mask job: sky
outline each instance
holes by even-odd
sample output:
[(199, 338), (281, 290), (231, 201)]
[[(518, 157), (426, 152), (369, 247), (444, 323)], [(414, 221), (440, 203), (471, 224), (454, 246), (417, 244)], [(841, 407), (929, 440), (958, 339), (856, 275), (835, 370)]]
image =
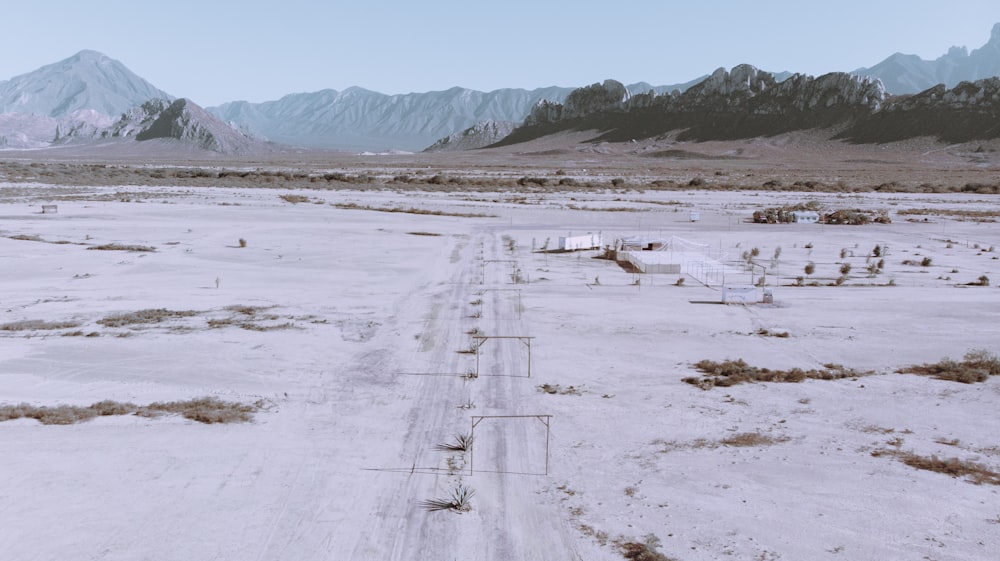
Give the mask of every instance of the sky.
[(0, 82), (59, 61), (87, 48), (116, 59), (163, 91), (208, 107), (235, 100), (259, 102), (277, 99), (287, 94), (357, 86), (388, 94), (444, 90), (456, 86), (486, 91), (502, 88), (576, 87), (612, 78), (627, 84), (643, 81), (656, 85), (680, 84), (724, 67), (747, 63), (771, 72), (788, 71), (815, 75), (872, 66), (897, 51), (935, 60), (954, 45), (977, 49), (987, 42), (994, 24), (1000, 22), (1000, 3), (996, 0), (912, 1), (848, 0), (816, 2), (776, 0), (740, 1), (572, 0), (509, 0), (490, 2), (443, 0), (381, 0), (377, 2), (326, 0), (174, 0), (154, 3), (131, 0), (38, 0), (6, 3), (0, 10), (3, 31)]

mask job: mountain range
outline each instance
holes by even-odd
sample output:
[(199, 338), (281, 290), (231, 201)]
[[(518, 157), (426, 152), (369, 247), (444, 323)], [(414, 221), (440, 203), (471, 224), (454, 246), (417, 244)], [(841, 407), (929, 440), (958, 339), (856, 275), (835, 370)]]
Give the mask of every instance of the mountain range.
[[(581, 93), (576, 101), (570, 100), (574, 88), (504, 89), (486, 92), (457, 88), (434, 92), (388, 95), (359, 88), (294, 94), (263, 103), (236, 101), (203, 109), (190, 99), (169, 110), (178, 99), (154, 86), (104, 54), (85, 50), (67, 59), (0, 83), (0, 147), (29, 148), (113, 138), (137, 140), (164, 135), (177, 141), (194, 143), (205, 150), (247, 152), (266, 141), (304, 147), (358, 150), (421, 150), (441, 140), (436, 149), (470, 148), (491, 143), (514, 122), (537, 126), (539, 118), (547, 117), (546, 126), (569, 119), (588, 95)], [(885, 95), (918, 93), (943, 83), (942, 92), (964, 81), (974, 81), (1000, 74), (1000, 24), (995, 25), (987, 45), (972, 51), (957, 47), (932, 62), (897, 53), (874, 66), (856, 70), (853, 74), (869, 77), (864, 83), (884, 85), (882, 104), (888, 106)], [(721, 70), (683, 84), (654, 87), (644, 82), (621, 87), (620, 103), (628, 102), (628, 111), (582, 108), (587, 117), (631, 114), (633, 119), (654, 117), (662, 124), (677, 117), (677, 103), (701, 97), (681, 97), (690, 90), (705, 91), (704, 82), (717, 79)], [(763, 84), (782, 85), (787, 93), (807, 83), (807, 77), (786, 73), (759, 73)], [(160, 116), (176, 124), (168, 127), (162, 121), (152, 133), (137, 129), (141, 123), (151, 126)], [(737, 88), (729, 93), (761, 98), (751, 90)], [(635, 132), (630, 124), (602, 129)], [(178, 131), (178, 122), (197, 131)], [(698, 111), (680, 110), (691, 119)], [(556, 107), (565, 114), (552, 119)], [(798, 117), (804, 123), (812, 121), (803, 114)], [(828, 122), (834, 113), (824, 111)], [(738, 66), (733, 73), (746, 72)]]

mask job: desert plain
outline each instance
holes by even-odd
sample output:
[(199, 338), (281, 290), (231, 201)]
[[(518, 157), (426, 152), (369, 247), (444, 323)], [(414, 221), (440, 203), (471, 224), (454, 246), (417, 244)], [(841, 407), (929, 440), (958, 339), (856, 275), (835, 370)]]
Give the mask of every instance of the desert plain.
[[(1000, 197), (987, 187), (1000, 181), (994, 148), (923, 143), (863, 147), (786, 138), (731, 143), (592, 145), (575, 138), (463, 154), (279, 154), (248, 160), (183, 159), (164, 146), (121, 157), (65, 150), (0, 153), (0, 406), (81, 407), (104, 401), (144, 405), (209, 397), (254, 408), (247, 422), (206, 423), (179, 415), (102, 415), (65, 425), (20, 418), (0, 422), (0, 558), (8, 560), (539, 560), (543, 559), (988, 560), (1000, 552), (1000, 377), (970, 384), (897, 371), (999, 350)], [(598, 232), (605, 240), (682, 238), (725, 256), (727, 282), (769, 291), (774, 301), (721, 305), (722, 285), (683, 274), (640, 274), (602, 257), (603, 250), (553, 252), (559, 237)], [(709, 386), (696, 363), (730, 360), (775, 370), (820, 370), (839, 364), (844, 377)], [(827, 210), (858, 209), (884, 213), (891, 224), (752, 224), (753, 211), (805, 203)]]

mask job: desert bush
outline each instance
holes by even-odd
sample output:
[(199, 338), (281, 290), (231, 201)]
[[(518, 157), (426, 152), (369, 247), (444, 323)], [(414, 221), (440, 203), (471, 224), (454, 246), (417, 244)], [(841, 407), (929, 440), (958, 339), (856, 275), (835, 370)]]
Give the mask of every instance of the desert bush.
[(310, 202), (310, 198), (306, 196), (291, 194), (280, 195), (280, 198), (285, 201), (293, 204)]
[(806, 275), (812, 275), (815, 271), (815, 263), (811, 262), (808, 262), (804, 267), (804, 271)]
[(68, 329), (78, 327), (81, 323), (72, 321), (58, 321), (50, 322), (42, 320), (22, 320), (19, 321), (0, 324), (0, 331), (11, 331), (9, 332), (45, 330)]
[(843, 263), (845, 264), (841, 265), (840, 270), (841, 274), (845, 276), (849, 274), (850, 273), (852, 268), (851, 264), (847, 263)]
[(88, 250), (120, 251), (139, 252), (155, 252), (156, 248), (151, 246), (135, 245), (129, 245), (113, 243), (112, 243), (88, 247)]
[(128, 325), (158, 323), (169, 318), (186, 317), (195, 316), (198, 312), (189, 310), (185, 311), (174, 311), (160, 308), (162, 309), (148, 309), (127, 313), (110, 315), (97, 321), (98, 324), (108, 327), (122, 327)]
[(179, 414), (188, 419), (207, 424), (245, 422), (251, 421), (254, 413), (263, 407), (263, 403), (259, 401), (251, 405), (234, 402), (223, 401), (213, 397), (203, 397), (185, 401), (157, 402), (140, 409), (140, 411), (147, 411), (156, 414), (166, 413)]
[(244, 248), (247, 247), (247, 241), (243, 238), (239, 238), (238, 243), (238, 244), (240, 248)]
[(624, 558), (631, 561), (676, 561), (668, 557), (659, 551), (660, 541), (654, 534), (648, 534), (643, 542), (631, 541), (623, 542), (618, 545)]
[(936, 455), (926, 456), (921, 456), (916, 453), (891, 449), (879, 449), (872, 452), (872, 456), (877, 457), (887, 456), (892, 457), (913, 468), (928, 471), (945, 474), (955, 478), (961, 477), (977, 485), (983, 484), (1000, 485), (1000, 474), (983, 464), (957, 458), (940, 458)]
[(720, 440), (721, 445), (736, 447), (755, 447), (771, 445), (776, 443), (788, 441), (790, 437), (774, 437), (758, 432), (747, 432), (741, 433)]
[(471, 499), (476, 494), (474, 490), (460, 483), (456, 488), (452, 490), (449, 497), (445, 499), (433, 499), (421, 502), (420, 506), (426, 510), (431, 511), (439, 511), (448, 510), (460, 513), (471, 510)]
[(454, 451), (463, 452), (468, 451), (471, 449), (473, 442), (473, 437), (469, 434), (460, 434), (454, 436), (454, 441), (455, 442), (435, 445), (435, 449), (442, 451)]
[(823, 369), (814, 369), (806, 370), (795, 368), (788, 370), (774, 370), (751, 366), (741, 359), (733, 360), (728, 359), (721, 362), (717, 362), (710, 360), (701, 360), (693, 366), (706, 375), (702, 377), (685, 377), (682, 381), (707, 390), (713, 387), (726, 387), (749, 382), (766, 382), (795, 383), (810, 379), (832, 380), (870, 375), (872, 371), (860, 372), (835, 364), (826, 364)]
[(0, 421), (22, 418), (33, 418), (46, 425), (58, 424), (62, 425), (88, 421), (98, 416), (123, 415), (132, 414), (147, 417), (153, 417), (167, 413), (175, 413), (195, 421), (205, 423), (227, 423), (252, 421), (252, 414), (263, 407), (261, 402), (250, 405), (224, 401), (209, 397), (203, 397), (190, 400), (165, 403), (155, 403), (143, 407), (132, 403), (106, 400), (87, 406), (62, 405), (51, 407), (45, 406), (37, 407), (24, 403), (17, 405), (0, 405)]
[(990, 376), (1000, 375), (1000, 358), (993, 354), (982, 349), (968, 351), (961, 362), (945, 358), (934, 364), (913, 365), (899, 369), (898, 373), (923, 375), (933, 377), (940, 380), (951, 381), (969, 384), (986, 381)]

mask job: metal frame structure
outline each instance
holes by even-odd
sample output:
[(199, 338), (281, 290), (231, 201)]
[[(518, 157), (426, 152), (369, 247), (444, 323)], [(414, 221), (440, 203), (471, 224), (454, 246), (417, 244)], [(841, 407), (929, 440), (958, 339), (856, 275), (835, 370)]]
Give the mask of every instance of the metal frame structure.
[(536, 418), (546, 426), (545, 453), (545, 470), (543, 475), (548, 475), (549, 469), (550, 434), (551, 430), (550, 424), (552, 415), (544, 414), (537, 414), (535, 415), (504, 415), (482, 416), (472, 416), (470, 436), (472, 441), (472, 445), (469, 454), (469, 473), (471, 476), (474, 471), (475, 429), (482, 420), (487, 419), (513, 419)]
[(527, 373), (527, 377), (531, 378), (531, 340), (535, 338), (532, 336), (502, 336), (480, 335), (471, 335), (475, 341), (476, 359), (476, 378), (480, 373), (480, 354), (479, 350), (486, 341), (490, 339), (518, 339), (527, 346), (528, 360)]

